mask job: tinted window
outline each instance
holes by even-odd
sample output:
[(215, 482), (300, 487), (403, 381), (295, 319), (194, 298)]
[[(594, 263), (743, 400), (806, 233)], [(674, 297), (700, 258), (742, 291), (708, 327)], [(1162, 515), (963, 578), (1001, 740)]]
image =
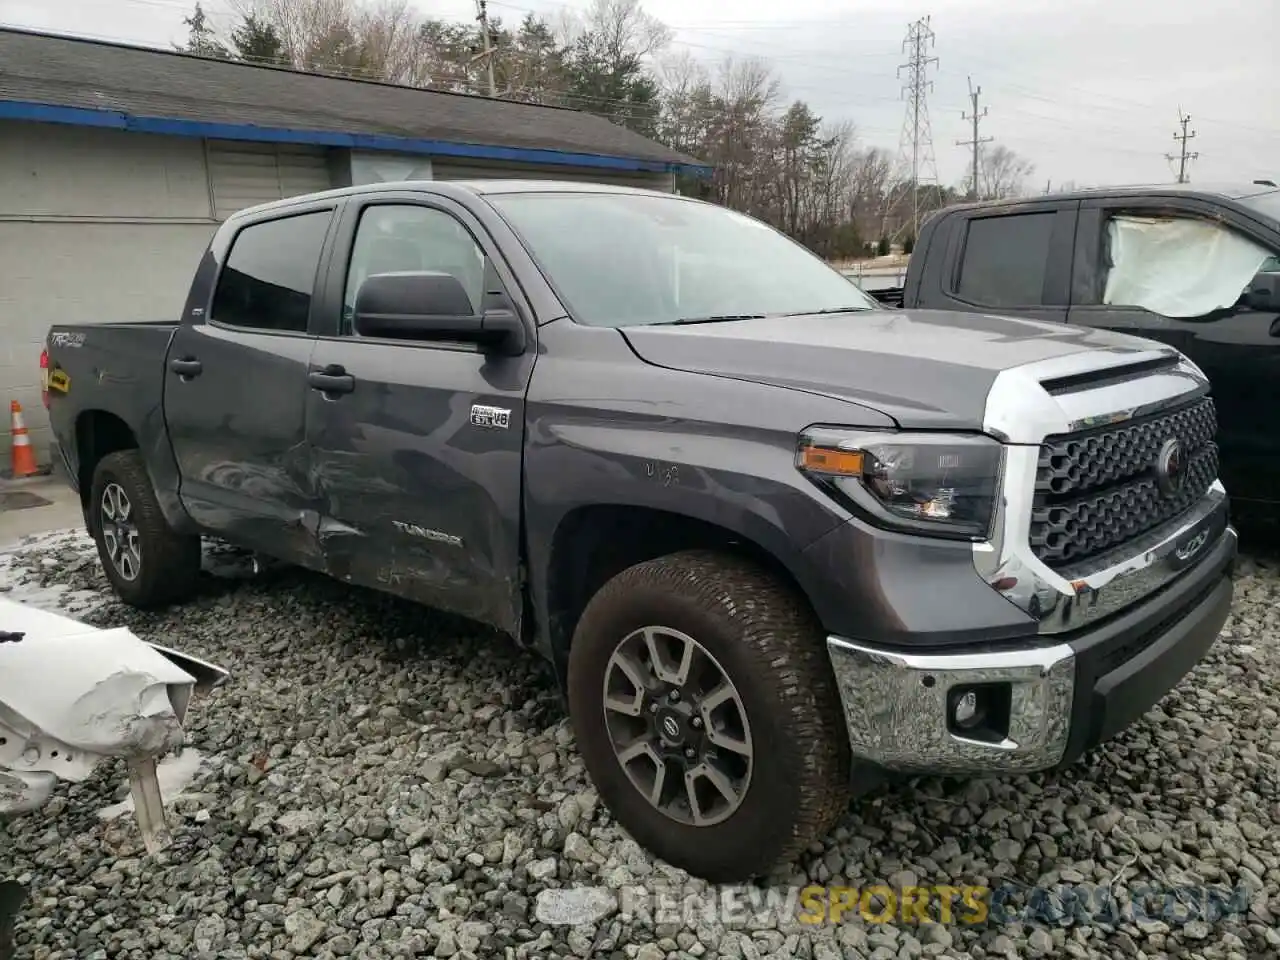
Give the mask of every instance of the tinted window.
[(485, 258), (484, 253), (464, 226), (452, 216), (440, 210), (421, 206), (388, 204), (368, 207), (361, 216), (348, 271), (343, 314), (343, 334), (351, 332), (351, 317), (360, 286), (370, 276), (383, 273), (431, 271), (447, 273), (459, 280), (467, 294), (474, 312), (479, 312), (483, 293)]
[(212, 310), (212, 318), (222, 323), (265, 330), (306, 332), (311, 298), (325, 235), (331, 218), (331, 212), (324, 211), (253, 224), (243, 229), (235, 238), (216, 290)]
[(1041, 304), (1051, 234), (1056, 212), (977, 218), (969, 222), (958, 287), (959, 297), (974, 303), (998, 307), (1030, 306)]
[(752, 315), (776, 316), (840, 310), (867, 311), (877, 306), (846, 277), (765, 223), (719, 206), (671, 197), (635, 194), (563, 193), (493, 195), (488, 199), (515, 228), (578, 322), (590, 325), (619, 326), (668, 323), (683, 319)]

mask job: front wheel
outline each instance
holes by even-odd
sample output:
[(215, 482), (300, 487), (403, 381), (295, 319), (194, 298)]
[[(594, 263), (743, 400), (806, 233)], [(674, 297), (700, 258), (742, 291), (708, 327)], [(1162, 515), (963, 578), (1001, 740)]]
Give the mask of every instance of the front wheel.
[(715, 883), (754, 878), (794, 859), (805, 847), (828, 832), (848, 806), (850, 763), (846, 730), (820, 627), (804, 602), (774, 576), (739, 558), (707, 551), (689, 551), (641, 563), (618, 574), (591, 599), (577, 626), (569, 656), (569, 703), (576, 734), (588, 771), (613, 815), (641, 844), (668, 862)]
[(96, 467), (90, 492), (87, 517), (90, 532), (96, 541), (103, 568), (116, 593), (125, 602), (138, 608), (150, 608), (182, 601), (195, 592), (201, 564), (201, 539), (197, 536), (179, 534), (171, 529), (164, 517), (139, 452), (125, 449), (103, 457)]

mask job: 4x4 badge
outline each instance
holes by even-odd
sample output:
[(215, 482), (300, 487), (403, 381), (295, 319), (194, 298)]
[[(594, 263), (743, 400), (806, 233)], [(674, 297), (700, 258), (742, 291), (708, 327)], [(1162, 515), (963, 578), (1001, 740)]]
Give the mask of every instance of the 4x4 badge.
[(1202, 531), (1182, 546), (1175, 548), (1175, 555), (1178, 560), (1184, 561), (1190, 558), (1194, 555), (1203, 547), (1207, 540), (1209, 535), (1209, 530), (1207, 529)]

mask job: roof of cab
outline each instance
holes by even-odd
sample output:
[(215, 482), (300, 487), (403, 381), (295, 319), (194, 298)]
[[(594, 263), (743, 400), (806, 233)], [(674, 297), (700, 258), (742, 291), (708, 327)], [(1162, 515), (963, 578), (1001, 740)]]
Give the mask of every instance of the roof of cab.
[(1113, 185), (1039, 195), (1007, 198), (996, 200), (968, 202), (944, 208), (948, 212), (979, 207), (1000, 207), (1068, 200), (1082, 200), (1121, 196), (1196, 196), (1237, 201), (1275, 192), (1278, 188), (1262, 183), (1227, 182), (1223, 183), (1195, 184), (1190, 183)]

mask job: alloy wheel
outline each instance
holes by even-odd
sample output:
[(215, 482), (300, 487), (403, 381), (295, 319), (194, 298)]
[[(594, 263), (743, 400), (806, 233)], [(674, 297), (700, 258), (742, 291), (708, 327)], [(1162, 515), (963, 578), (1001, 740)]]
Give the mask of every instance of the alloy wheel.
[(100, 507), (101, 529), (103, 542), (112, 565), (124, 580), (134, 581), (140, 573), (141, 561), (138, 529), (133, 519), (132, 504), (124, 490), (118, 483), (110, 482), (104, 487)]
[(749, 787), (753, 765), (753, 746), (746, 710), (737, 688), (716, 658), (692, 637), (666, 626), (649, 626), (625, 636), (610, 657), (605, 670), (603, 700), (606, 725), (616, 757), (637, 790), (660, 812), (678, 822), (701, 827), (723, 822), (740, 808)]

